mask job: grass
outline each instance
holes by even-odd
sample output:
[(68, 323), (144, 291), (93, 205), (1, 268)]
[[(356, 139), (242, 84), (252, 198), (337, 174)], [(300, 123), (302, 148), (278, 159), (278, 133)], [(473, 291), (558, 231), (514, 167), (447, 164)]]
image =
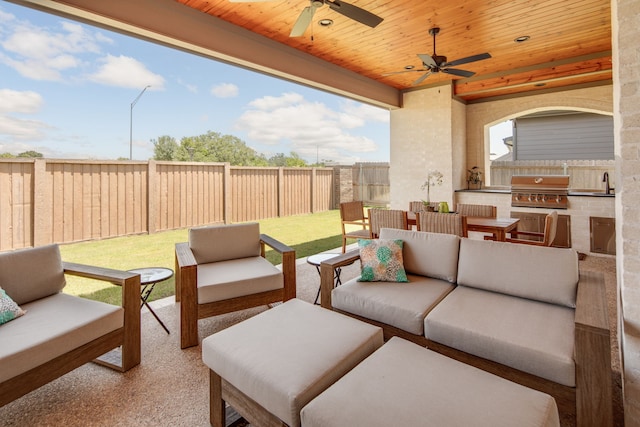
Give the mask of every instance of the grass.
[[(96, 241), (91, 241), (61, 245), (62, 260), (66, 261), (124, 270), (145, 267), (165, 267), (174, 269), (174, 244), (187, 241), (188, 229), (182, 229), (150, 234), (128, 236)], [(313, 254), (340, 247), (342, 242), (339, 209), (324, 212), (280, 218), (267, 219), (259, 221), (261, 233), (267, 234), (295, 249), (297, 258), (306, 257)], [(121, 289), (108, 283), (71, 276), (67, 276), (66, 293), (119, 305), (121, 301)], [(163, 298), (174, 294), (174, 277), (164, 282), (157, 284), (149, 300)], [(278, 265), (281, 261), (279, 254), (271, 250), (266, 253), (267, 260)]]

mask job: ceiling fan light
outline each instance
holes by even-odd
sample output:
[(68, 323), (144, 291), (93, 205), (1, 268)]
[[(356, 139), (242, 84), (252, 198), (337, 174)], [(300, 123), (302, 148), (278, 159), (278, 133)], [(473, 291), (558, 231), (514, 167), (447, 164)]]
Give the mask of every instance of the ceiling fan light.
[(407, 70), (411, 70), (415, 68), (415, 66), (413, 65), (408, 65), (404, 66), (404, 69)]
[(522, 43), (528, 41), (530, 38), (530, 36), (520, 36), (516, 38), (515, 37), (514, 42), (518, 43)]
[(330, 19), (322, 19), (318, 21), (318, 24), (323, 27), (328, 27), (333, 25), (334, 21)]

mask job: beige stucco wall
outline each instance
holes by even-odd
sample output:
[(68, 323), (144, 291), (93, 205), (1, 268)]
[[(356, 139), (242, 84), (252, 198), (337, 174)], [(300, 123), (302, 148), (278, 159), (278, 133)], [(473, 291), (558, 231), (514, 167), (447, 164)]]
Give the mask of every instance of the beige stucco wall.
[(453, 200), (453, 192), (461, 178), (453, 176), (460, 169), (460, 165), (453, 165), (463, 160), (464, 133), (466, 128), (463, 124), (465, 119), (464, 107), (452, 99), (452, 90), (450, 85), (444, 85), (439, 87), (409, 92), (404, 95), (404, 108), (391, 111), (390, 178), (391, 185), (390, 198), (390, 207), (400, 209), (407, 209), (409, 201), (426, 199), (426, 192), (420, 189), (430, 171), (437, 170), (444, 174), (443, 185), (431, 187), (431, 201), (446, 201), (451, 204)]
[(622, 351), (625, 411), (625, 423), (627, 427), (640, 425), (640, 70), (640, 52), (637, 42), (640, 38), (640, 3), (636, 0), (612, 0), (612, 8), (614, 91), (614, 122), (616, 169), (617, 177), (616, 217), (618, 286), (621, 299), (620, 307), (619, 340)]

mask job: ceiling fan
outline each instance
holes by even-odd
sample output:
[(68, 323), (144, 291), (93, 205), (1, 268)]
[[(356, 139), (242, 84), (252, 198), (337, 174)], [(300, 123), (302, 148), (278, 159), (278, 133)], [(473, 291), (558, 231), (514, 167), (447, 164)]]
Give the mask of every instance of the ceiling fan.
[[(365, 10), (341, 0), (310, 0), (310, 5), (304, 8), (298, 17), (290, 33), (290, 37), (299, 37), (303, 35), (310, 24), (317, 9), (327, 4), (333, 10), (347, 17), (370, 27), (375, 27), (383, 21), (383, 18)], [(273, 0), (229, 0), (232, 2), (248, 2), (269, 1)]]
[(423, 68), (419, 69), (408, 68), (403, 71), (388, 73), (384, 75), (391, 75), (410, 72), (425, 72), (422, 76), (412, 83), (413, 86), (420, 84), (431, 74), (441, 72), (462, 77), (469, 77), (474, 76), (475, 72), (453, 68), (448, 68), (455, 66), (469, 63), (485, 59), (491, 58), (490, 53), (484, 53), (471, 56), (448, 62), (446, 56), (441, 56), (436, 54), (436, 36), (440, 31), (440, 27), (429, 28), (429, 34), (433, 36), (433, 55), (421, 54), (417, 55), (422, 62)]

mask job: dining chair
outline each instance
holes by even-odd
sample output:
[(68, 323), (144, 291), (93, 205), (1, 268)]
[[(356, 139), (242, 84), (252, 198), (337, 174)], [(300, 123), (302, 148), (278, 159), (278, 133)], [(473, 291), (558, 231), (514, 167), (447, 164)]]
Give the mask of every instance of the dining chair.
[[(345, 253), (346, 247), (347, 239), (370, 239), (369, 223), (364, 213), (364, 205), (362, 201), (355, 201), (351, 202), (344, 202), (340, 204), (340, 210), (342, 234), (342, 253)], [(359, 228), (352, 230), (348, 230), (347, 226), (358, 226)]]
[[(426, 207), (423, 201), (410, 201), (409, 204), (409, 211), (411, 212), (415, 212), (426, 211)], [(429, 206), (435, 210), (437, 210), (438, 206), (438, 202), (431, 202), (430, 201)]]
[[(553, 211), (546, 216), (544, 230), (543, 232), (521, 231), (516, 230), (511, 232), (511, 238), (507, 238), (507, 242), (540, 246), (551, 246), (555, 238), (557, 229), (558, 215), (556, 211)], [(522, 236), (526, 238), (520, 238), (519, 236)]]
[(380, 230), (383, 228), (408, 229), (407, 211), (402, 210), (378, 209), (374, 208), (368, 210), (368, 214), (370, 226), (370, 238), (375, 239), (379, 238)]
[(497, 210), (496, 206), (491, 205), (469, 204), (456, 204), (456, 213), (467, 216), (480, 217), (497, 218)]
[(466, 216), (455, 213), (449, 213), (427, 212), (424, 211), (416, 213), (416, 219), (417, 231), (457, 235), (461, 237), (467, 237), (467, 227)]

